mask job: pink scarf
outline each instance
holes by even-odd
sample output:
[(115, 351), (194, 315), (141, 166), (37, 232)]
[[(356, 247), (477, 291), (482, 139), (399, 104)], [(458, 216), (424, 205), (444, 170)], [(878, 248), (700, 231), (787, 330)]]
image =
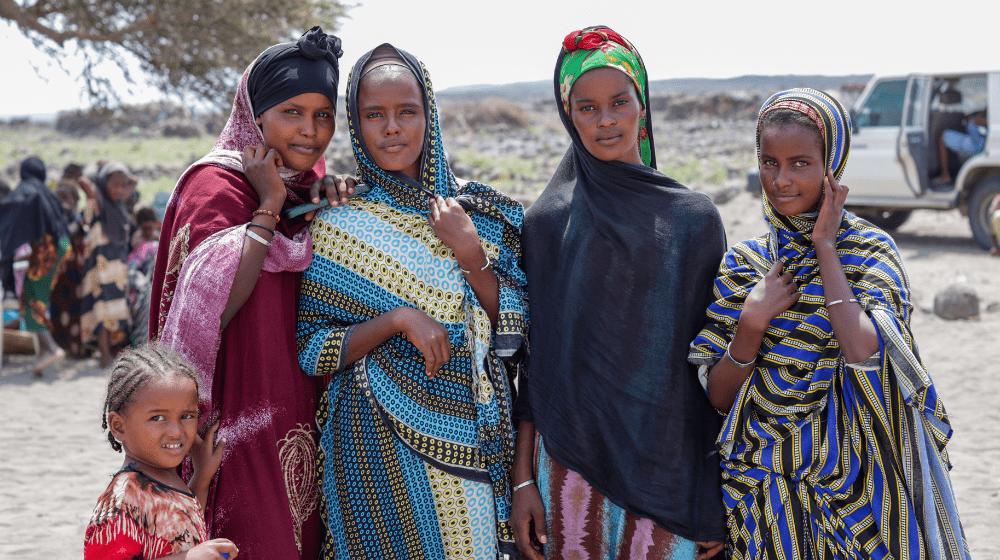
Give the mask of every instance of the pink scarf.
[[(161, 331), (161, 341), (184, 355), (197, 369), (200, 376), (200, 399), (203, 413), (211, 408), (212, 383), (221, 337), (221, 316), (231, 291), (242, 254), (246, 228), (244, 223), (217, 232), (204, 239), (185, 259), (176, 279), (174, 296)], [(251, 64), (244, 73), (237, 90), (231, 115), (213, 148), (207, 155), (191, 165), (180, 178), (168, 204), (168, 209), (177, 204), (189, 176), (195, 168), (210, 164), (243, 174), (242, 157), (244, 147), (265, 144), (262, 132), (255, 122), (247, 87)], [(310, 265), (312, 257), (312, 244), (306, 227), (290, 238), (276, 231), (262, 270), (270, 273), (286, 271), (301, 272)], [(286, 185), (286, 206), (301, 204), (312, 180), (325, 174), (325, 160), (321, 157), (311, 172), (301, 173), (282, 167), (278, 170)], [(201, 417), (206, 420), (210, 417), (204, 413)]]
[[(210, 407), (215, 366), (221, 335), (221, 316), (229, 297), (241, 258), (246, 226), (238, 225), (218, 232), (205, 239), (186, 259), (179, 275), (174, 299), (161, 336), (161, 342), (178, 351), (196, 367), (200, 377), (199, 401), (206, 410)], [(275, 234), (262, 268), (265, 272), (304, 271), (312, 261), (312, 244), (308, 232), (304, 230), (290, 239), (280, 234)]]

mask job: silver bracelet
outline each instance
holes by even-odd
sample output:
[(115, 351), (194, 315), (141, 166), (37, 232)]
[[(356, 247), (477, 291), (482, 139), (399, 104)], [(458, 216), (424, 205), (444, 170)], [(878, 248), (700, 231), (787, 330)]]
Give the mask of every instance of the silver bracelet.
[[(844, 300), (837, 300), (830, 302), (826, 303), (826, 307), (828, 308), (833, 306), (844, 302)], [(852, 298), (846, 301), (853, 303), (858, 303), (858, 299)]]
[[(491, 264), (491, 263), (489, 258), (487, 254), (487, 260), (485, 265), (478, 270), (482, 271), (485, 271)], [(468, 274), (472, 271), (463, 269), (459, 264), (459, 270), (463, 273)]]
[(248, 237), (262, 244), (267, 247), (271, 247), (271, 242), (265, 239), (259, 235), (252, 231), (247, 228), (245, 234)]
[(737, 366), (741, 368), (745, 368), (754, 365), (756, 361), (756, 357), (751, 361), (746, 363), (742, 363), (738, 361), (731, 355), (729, 346), (731, 345), (731, 340), (726, 348), (726, 354), (730, 361)]
[(513, 487), (512, 492), (512, 493), (517, 491), (518, 490), (527, 486), (535, 484), (535, 480), (533, 479), (529, 479)]

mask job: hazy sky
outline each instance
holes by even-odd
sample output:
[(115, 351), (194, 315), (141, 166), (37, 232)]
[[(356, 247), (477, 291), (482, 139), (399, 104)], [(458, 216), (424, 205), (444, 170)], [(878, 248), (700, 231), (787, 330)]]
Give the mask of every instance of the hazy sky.
[[(928, 9), (915, 8), (922, 3), (878, 0), (778, 3), (721, 0), (715, 2), (672, 0), (596, 2), (554, 2), (550, 0), (500, 0), (496, 2), (445, 0), (368, 0), (351, 11), (338, 32), (344, 43), (343, 78), (359, 55), (386, 41), (423, 59), (438, 90), (460, 85), (550, 80), (561, 39), (570, 31), (594, 24), (607, 24), (633, 42), (645, 60), (651, 79), (687, 77), (729, 77), (747, 74), (811, 74), (902, 73), (917, 71), (1000, 69), (993, 31), (975, 29), (977, 20), (984, 17), (982, 1), (960, 0), (933, 3)], [(10, 24), (0, 24), (0, 47), (8, 55), (0, 58), (0, 73), (5, 77), (0, 114), (13, 115), (52, 112), (87, 105), (80, 84), (42, 56)], [(158, 96), (156, 92), (140, 91), (128, 101), (143, 102)], [(79, 63), (67, 59), (63, 64), (73, 71)]]

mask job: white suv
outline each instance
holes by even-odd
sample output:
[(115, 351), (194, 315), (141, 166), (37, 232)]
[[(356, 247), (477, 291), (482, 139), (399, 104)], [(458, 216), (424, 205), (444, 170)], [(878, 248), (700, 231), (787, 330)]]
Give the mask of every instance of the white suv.
[[(913, 209), (959, 209), (968, 216), (975, 241), (985, 249), (990, 249), (990, 230), (986, 212), (993, 197), (1000, 193), (1000, 72), (982, 73), (930, 74), (875, 77), (870, 81), (855, 105), (852, 116), (854, 125), (850, 157), (842, 181), (851, 189), (846, 203), (850, 210), (886, 229), (894, 229), (906, 220)], [(946, 171), (942, 167), (940, 142), (943, 130), (952, 130), (966, 134), (971, 116), (980, 111), (986, 114), (985, 147), (978, 154), (960, 153), (944, 148)], [(951, 177), (953, 181), (941, 182), (942, 177)]]
[[(1000, 71), (974, 73), (913, 74), (901, 76), (876, 76), (870, 80), (852, 110), (853, 131), (849, 159), (841, 182), (850, 188), (846, 208), (886, 230), (893, 230), (903, 224), (914, 209), (959, 209), (968, 216), (974, 240), (985, 249), (991, 248), (990, 229), (986, 213), (992, 198), (1000, 193)], [(980, 136), (982, 149), (977, 153), (959, 153), (940, 144), (945, 129)], [(749, 176), (748, 189), (759, 189), (759, 177)], [(985, 110), (985, 121), (975, 115)]]

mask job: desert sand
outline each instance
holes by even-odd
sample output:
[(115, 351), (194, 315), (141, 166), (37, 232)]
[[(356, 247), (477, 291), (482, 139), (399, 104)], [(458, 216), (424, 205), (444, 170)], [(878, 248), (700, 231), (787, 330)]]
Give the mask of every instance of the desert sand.
[[(919, 211), (894, 235), (910, 275), (914, 306), (912, 327), (924, 361), (950, 414), (955, 434), (948, 448), (954, 466), (951, 475), (973, 559), (1000, 559), (1000, 541), (994, 539), (1000, 526), (1000, 317), (1000, 311), (986, 312), (987, 304), (1000, 301), (1000, 259), (992, 258), (973, 243), (966, 220), (956, 212)], [(105, 380), (96, 360), (67, 361), (49, 368), (41, 380), (31, 377), (32, 357), (12, 356), (11, 362), (0, 373), (0, 559), (81, 558), (83, 535), (95, 501), (121, 464), (123, 456), (112, 451), (99, 425)], [(958, 281), (974, 287), (984, 304), (980, 320), (945, 321), (931, 313), (935, 293)], [(744, 192), (720, 206), (730, 244), (764, 232), (759, 200)]]

